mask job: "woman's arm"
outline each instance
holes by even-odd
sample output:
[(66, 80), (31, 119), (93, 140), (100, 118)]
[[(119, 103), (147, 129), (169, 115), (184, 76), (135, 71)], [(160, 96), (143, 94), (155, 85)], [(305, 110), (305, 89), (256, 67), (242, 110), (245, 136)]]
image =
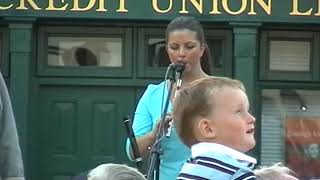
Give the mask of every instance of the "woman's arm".
[[(139, 149), (140, 154), (143, 155), (147, 154), (147, 153), (150, 148), (148, 147), (151, 147), (154, 143), (156, 138), (156, 134), (155, 129), (153, 130), (152, 131), (148, 133), (143, 136), (139, 137), (136, 138), (138, 147)], [(132, 150), (129, 152), (131, 153), (131, 157), (133, 157)]]

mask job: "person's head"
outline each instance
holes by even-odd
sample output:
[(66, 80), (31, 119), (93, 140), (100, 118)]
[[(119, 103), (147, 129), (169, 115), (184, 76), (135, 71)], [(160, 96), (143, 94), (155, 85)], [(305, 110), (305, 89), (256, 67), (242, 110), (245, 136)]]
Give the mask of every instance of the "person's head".
[(299, 180), (293, 176), (293, 172), (288, 168), (281, 165), (281, 163), (278, 163), (269, 167), (262, 167), (253, 171), (255, 175), (257, 180)]
[(177, 96), (174, 100), (173, 111), (173, 116), (176, 126), (177, 132), (183, 143), (189, 147), (200, 142), (208, 142), (219, 143), (242, 152), (245, 152), (251, 149), (255, 146), (254, 133), (254, 127), (255, 119), (249, 112), (249, 104), (243, 84), (239, 81), (223, 77), (209, 77), (194, 81), (180, 90)]
[(110, 163), (108, 164), (103, 164), (96, 167), (95, 169), (91, 170), (89, 174), (88, 175), (87, 180), (146, 180), (146, 179), (137, 169), (130, 167), (126, 165), (120, 164), (114, 164)]
[(317, 159), (319, 155), (320, 151), (319, 153), (319, 145), (317, 144), (312, 143), (314, 144), (310, 144), (306, 146), (305, 150), (305, 154), (307, 154), (307, 156), (313, 159)]
[[(168, 25), (166, 31), (166, 36), (167, 52), (170, 59), (172, 63), (182, 63), (186, 65), (185, 73), (191, 71), (195, 72), (201, 70), (201, 58), (206, 50), (206, 55), (210, 56), (207, 46), (203, 29), (199, 21), (193, 17), (187, 16), (180, 16), (173, 19)], [(211, 60), (207, 57), (207, 60)]]
[(96, 55), (89, 49), (82, 47), (77, 47), (75, 51), (75, 56), (76, 62), (77, 62), (79, 66), (94, 66), (98, 64), (98, 61)]

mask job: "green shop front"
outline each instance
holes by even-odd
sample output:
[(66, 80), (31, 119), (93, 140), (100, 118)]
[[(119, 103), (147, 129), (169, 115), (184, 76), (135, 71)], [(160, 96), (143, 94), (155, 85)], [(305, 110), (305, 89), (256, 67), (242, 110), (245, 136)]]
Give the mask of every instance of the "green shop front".
[(124, 148), (126, 134), (122, 118), (128, 115), (132, 117), (138, 100), (149, 83), (156, 83), (162, 80), (169, 62), (165, 49), (164, 33), (167, 23), (176, 16), (183, 15), (195, 16), (204, 26), (206, 37), (213, 59), (210, 68), (215, 76), (227, 76), (244, 81), (251, 104), (251, 110), (256, 116), (256, 133), (257, 147), (250, 153), (263, 165), (278, 162), (285, 163), (306, 179), (319, 178), (320, 157), (319, 153), (320, 145), (320, 50), (320, 0), (303, 1), (299, 0), (175, 0), (2, 0), (0, 4), (0, 58), (1, 72), (8, 86), (16, 119), (24, 160), (27, 180), (67, 180), (71, 176), (94, 167), (99, 164), (111, 162), (118, 163), (128, 163)]

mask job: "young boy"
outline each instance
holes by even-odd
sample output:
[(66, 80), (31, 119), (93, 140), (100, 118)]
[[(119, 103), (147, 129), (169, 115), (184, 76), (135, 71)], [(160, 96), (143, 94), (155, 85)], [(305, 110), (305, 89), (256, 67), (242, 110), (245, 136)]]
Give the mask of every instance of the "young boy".
[(191, 148), (191, 157), (183, 166), (177, 179), (184, 180), (190, 179), (213, 180), (228, 180), (232, 179), (241, 180), (249, 180), (256, 179), (251, 169), (256, 162), (255, 159), (244, 154), (255, 146), (254, 129), (255, 118), (249, 112), (249, 103), (246, 95), (244, 86), (240, 81), (222, 77), (208, 77), (193, 82), (182, 89), (174, 100), (173, 111), (173, 117), (178, 134), (183, 143)]

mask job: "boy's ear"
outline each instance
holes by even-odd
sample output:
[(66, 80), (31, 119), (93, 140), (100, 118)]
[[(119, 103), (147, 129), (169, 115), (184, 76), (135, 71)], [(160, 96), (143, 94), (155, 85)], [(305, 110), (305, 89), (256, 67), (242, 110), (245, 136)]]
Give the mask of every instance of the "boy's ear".
[(208, 139), (212, 139), (216, 137), (216, 130), (214, 126), (214, 122), (211, 120), (206, 118), (202, 118), (201, 120), (200, 118), (198, 125), (199, 133), (203, 138)]

